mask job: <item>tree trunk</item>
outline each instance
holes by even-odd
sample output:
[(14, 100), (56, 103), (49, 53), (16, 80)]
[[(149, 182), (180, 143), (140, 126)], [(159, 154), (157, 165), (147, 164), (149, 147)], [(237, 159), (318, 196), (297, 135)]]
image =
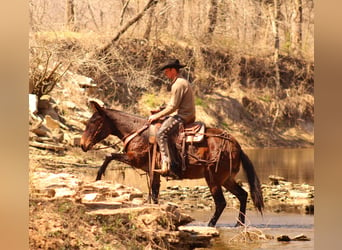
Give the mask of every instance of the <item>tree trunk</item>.
[(89, 0), (88, 0), (87, 5), (87, 7), (91, 15), (92, 19), (93, 22), (97, 30), (99, 31), (99, 27), (96, 21), (96, 19), (93, 11), (90, 4)]
[(66, 19), (67, 27), (71, 30), (73, 31), (75, 28), (75, 21), (74, 0), (66, 0)]
[(149, 11), (149, 15), (146, 29), (143, 37), (145, 38), (143, 39), (149, 40), (152, 28), (154, 14), (155, 8), (155, 6), (154, 6), (152, 7), (151, 7)]
[(292, 29), (291, 34), (291, 48), (294, 54), (294, 55), (299, 56), (301, 55), (302, 43), (302, 24), (303, 20), (302, 5), (302, 0), (294, 0), (294, 5), (291, 20), (291, 25)]
[(208, 28), (207, 31), (207, 38), (210, 39), (212, 38), (212, 35), (216, 27), (217, 22), (218, 4), (218, 0), (211, 0), (211, 5), (208, 16), (209, 22)]
[(280, 0), (274, 0), (273, 11), (272, 9), (272, 5), (270, 8), (270, 12), (272, 21), (272, 25), (274, 41), (274, 59), (273, 59), (275, 67), (275, 76), (276, 90), (277, 92), (280, 87), (280, 83), (279, 66), (279, 51), (280, 45), (279, 36), (279, 32), (280, 12)]
[(272, 11), (272, 6), (270, 6), (270, 13), (272, 21), (273, 32), (274, 38), (274, 56), (275, 78), (275, 96), (276, 108), (276, 112), (274, 116), (271, 128), (273, 130), (277, 119), (279, 114), (278, 94), (280, 90), (280, 82), (279, 61), (279, 50), (280, 46), (279, 37), (279, 33), (280, 11), (280, 0), (274, 0), (273, 3), (273, 9)]
[(125, 12), (126, 12), (126, 10), (130, 1), (131, 0), (128, 0), (125, 2), (120, 15), (120, 26), (122, 26)]

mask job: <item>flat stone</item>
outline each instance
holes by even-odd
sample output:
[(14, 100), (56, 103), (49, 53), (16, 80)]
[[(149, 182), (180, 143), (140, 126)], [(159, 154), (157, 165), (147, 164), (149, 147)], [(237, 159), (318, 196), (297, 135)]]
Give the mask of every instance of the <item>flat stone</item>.
[[(118, 209), (122, 208), (123, 204), (122, 202), (114, 201), (109, 201), (111, 202), (106, 201), (104, 202), (82, 202), (85, 206), (92, 209), (97, 209), (88, 213), (90, 214), (101, 214), (108, 215), (112, 213), (109, 211), (115, 211)], [(116, 210), (113, 210), (114, 209)]]
[(181, 231), (188, 232), (193, 234), (197, 234), (207, 236), (215, 237), (219, 236), (219, 232), (216, 228), (212, 227), (198, 226), (180, 226), (177, 228)]

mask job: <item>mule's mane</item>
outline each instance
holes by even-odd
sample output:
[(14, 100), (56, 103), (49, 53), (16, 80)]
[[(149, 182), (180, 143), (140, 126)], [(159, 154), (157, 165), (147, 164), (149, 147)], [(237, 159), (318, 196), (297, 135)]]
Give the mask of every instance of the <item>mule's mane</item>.
[(144, 117), (139, 115), (133, 114), (128, 113), (123, 111), (109, 108), (106, 108), (107, 111), (116, 112), (114, 113), (119, 113), (120, 115), (125, 116), (131, 118), (136, 118), (142, 121), (143, 120), (148, 120)]
[[(106, 108), (106, 112), (108, 117), (113, 120), (113, 121), (116, 125), (116, 128), (122, 132), (134, 132), (138, 129), (140, 129), (143, 125), (147, 123), (147, 119), (144, 117), (135, 114), (131, 114), (123, 111), (114, 109)], [(120, 130), (123, 129), (124, 131)]]

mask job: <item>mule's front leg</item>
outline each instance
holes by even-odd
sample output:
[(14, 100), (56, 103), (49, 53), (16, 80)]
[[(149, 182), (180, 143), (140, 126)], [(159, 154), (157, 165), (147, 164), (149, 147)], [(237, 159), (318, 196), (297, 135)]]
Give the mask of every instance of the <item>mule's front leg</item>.
[(121, 162), (126, 163), (130, 165), (131, 161), (130, 160), (127, 156), (128, 155), (116, 153), (112, 153), (112, 154), (106, 156), (106, 157), (102, 165), (98, 171), (96, 179), (96, 181), (99, 180), (101, 180), (102, 176), (104, 176), (106, 169), (108, 165), (112, 160), (116, 160)]
[(96, 181), (101, 180), (103, 174), (104, 177), (105, 173), (104, 175), (106, 169), (108, 165), (113, 159), (112, 155), (113, 154), (109, 155), (106, 156), (104, 161), (97, 173)]

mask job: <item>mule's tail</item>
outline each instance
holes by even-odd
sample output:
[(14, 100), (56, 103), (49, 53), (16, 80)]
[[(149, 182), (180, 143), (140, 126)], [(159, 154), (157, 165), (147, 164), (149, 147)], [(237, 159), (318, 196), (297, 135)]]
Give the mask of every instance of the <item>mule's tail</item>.
[(261, 186), (259, 179), (255, 171), (255, 169), (252, 163), (247, 155), (241, 150), (241, 158), (243, 169), (245, 170), (247, 177), (250, 189), (250, 192), (252, 200), (255, 206), (260, 212), (263, 215), (262, 211), (264, 207), (263, 197), (262, 193)]

